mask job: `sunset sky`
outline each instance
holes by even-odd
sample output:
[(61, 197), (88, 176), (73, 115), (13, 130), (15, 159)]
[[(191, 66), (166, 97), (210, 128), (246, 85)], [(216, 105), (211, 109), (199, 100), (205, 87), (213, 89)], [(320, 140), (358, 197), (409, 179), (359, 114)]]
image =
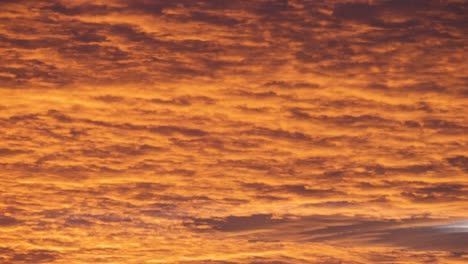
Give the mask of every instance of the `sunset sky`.
[(0, 0), (0, 264), (71, 263), (265, 264), (468, 263), (468, 0), (85, 0)]

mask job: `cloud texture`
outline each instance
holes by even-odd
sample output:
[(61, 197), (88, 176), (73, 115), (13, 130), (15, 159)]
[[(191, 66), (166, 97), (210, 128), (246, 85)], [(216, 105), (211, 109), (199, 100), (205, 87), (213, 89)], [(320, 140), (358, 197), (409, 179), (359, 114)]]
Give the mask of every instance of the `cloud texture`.
[(0, 263), (216, 263), (263, 264), (296, 263), (465, 263), (468, 258), (468, 176), (468, 127), (467, 0), (385, 0), (363, 1), (261, 0), (255, 1), (233, 0), (159, 0), (63, 1), (1, 0), (0, 9)]

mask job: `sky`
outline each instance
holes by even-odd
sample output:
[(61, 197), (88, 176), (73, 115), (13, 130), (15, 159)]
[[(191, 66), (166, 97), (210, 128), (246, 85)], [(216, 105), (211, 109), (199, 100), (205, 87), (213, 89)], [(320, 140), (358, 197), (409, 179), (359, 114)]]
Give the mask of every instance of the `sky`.
[(447, 263), (468, 262), (468, 144), (468, 0), (322, 0), (49, 0), (0, 0), (0, 263), (60, 263), (279, 264)]

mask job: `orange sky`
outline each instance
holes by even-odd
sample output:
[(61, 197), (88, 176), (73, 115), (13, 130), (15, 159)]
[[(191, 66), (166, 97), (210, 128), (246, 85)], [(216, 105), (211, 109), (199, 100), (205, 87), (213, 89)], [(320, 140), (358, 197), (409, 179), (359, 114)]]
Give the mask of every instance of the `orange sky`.
[(467, 0), (377, 0), (371, 1), (255, 0), (0, 0), (0, 263), (181, 263), (185, 264), (418, 263), (466, 263), (468, 259), (468, 75)]

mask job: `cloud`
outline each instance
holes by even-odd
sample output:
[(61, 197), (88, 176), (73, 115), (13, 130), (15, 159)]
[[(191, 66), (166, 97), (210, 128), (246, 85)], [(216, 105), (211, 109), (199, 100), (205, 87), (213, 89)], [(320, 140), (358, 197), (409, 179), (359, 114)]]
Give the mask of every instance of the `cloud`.
[[(215, 231), (236, 233), (240, 236), (255, 236), (257, 240), (284, 241), (294, 240), (303, 243), (327, 243), (349, 245), (354, 240), (353, 244), (369, 245), (374, 243), (380, 245), (392, 245), (414, 249), (427, 250), (465, 251), (467, 238), (463, 231), (450, 231), (446, 230), (440, 220), (422, 219), (385, 220), (380, 221), (339, 216), (312, 216), (281, 218), (275, 218), (271, 215), (257, 215), (246, 216), (230, 216), (220, 219), (194, 219), (186, 223), (186, 225), (199, 231), (208, 232), (207, 226)], [(256, 230), (249, 234), (250, 230)]]
[(58, 256), (59, 255), (55, 252), (46, 250), (32, 250), (25, 253), (19, 253), (14, 255), (11, 260), (12, 261), (19, 263), (28, 263), (32, 262), (37, 263), (46, 263), (51, 261), (55, 261), (55, 260)]
[(56, 3), (52, 5), (44, 7), (44, 9), (47, 9), (52, 11), (58, 13), (68, 16), (73, 16), (86, 14), (87, 15), (104, 15), (108, 13), (113, 10), (113, 9), (106, 5), (83, 4), (75, 6), (66, 6), (60, 3)]
[(281, 220), (272, 219), (272, 215), (256, 214), (257, 215), (245, 216), (230, 216), (223, 219), (193, 219), (192, 221), (187, 223), (188, 226), (192, 226), (196, 228), (199, 226), (203, 226), (208, 225), (212, 228), (216, 230), (227, 232), (237, 232), (247, 230), (255, 230), (268, 228), (270, 225), (274, 225), (276, 223), (281, 222)]
[(15, 155), (25, 153), (25, 151), (23, 150), (4, 148), (0, 148), (0, 156)]
[(447, 157), (447, 161), (453, 166), (458, 167), (466, 171), (468, 170), (468, 158), (462, 155), (458, 155), (460, 156), (456, 156), (448, 158)]
[(466, 11), (466, 1), (340, 0), (313, 1), (283, 0), (238, 1), (177, 0), (47, 1), (0, 1), (0, 168), (4, 172), (0, 178), (0, 220), (1, 234), (0, 263), (60, 263), (65, 261), (135, 263), (158, 261), (166, 263), (361, 263), (400, 262), (411, 263), (464, 262), (466, 234), (448, 226), (465, 220), (466, 166)]
[(419, 188), (415, 190), (405, 192), (401, 193), (406, 197), (416, 202), (438, 202), (451, 201), (462, 200), (466, 199), (466, 187), (462, 185), (454, 184), (441, 184), (435, 185), (429, 187)]
[(0, 216), (0, 226), (9, 226), (16, 225), (21, 223), (21, 221), (15, 218), (7, 216)]

